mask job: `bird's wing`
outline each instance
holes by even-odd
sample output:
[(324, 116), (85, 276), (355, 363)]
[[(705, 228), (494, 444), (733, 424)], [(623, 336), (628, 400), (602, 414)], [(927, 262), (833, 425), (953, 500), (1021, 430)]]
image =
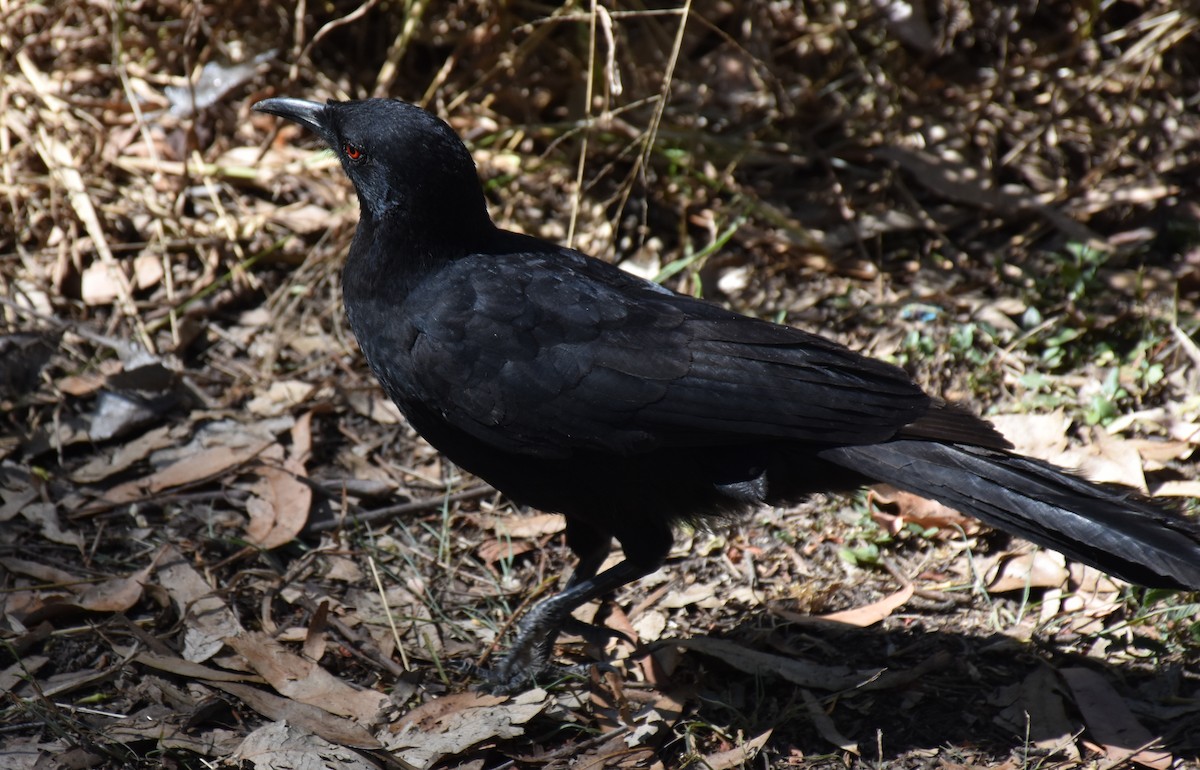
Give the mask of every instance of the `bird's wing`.
[(544, 456), (565, 456), (583, 448), (628, 454), (660, 447), (734, 444), (771, 439), (788, 439), (828, 445), (869, 443), (887, 439), (928, 410), (929, 398), (898, 368), (862, 356), (825, 339), (790, 328), (751, 319), (637, 279), (616, 268), (569, 251), (471, 256), (443, 269), (411, 294), (404, 313), (417, 328), (411, 347), (414, 396), (458, 428), (500, 449)]

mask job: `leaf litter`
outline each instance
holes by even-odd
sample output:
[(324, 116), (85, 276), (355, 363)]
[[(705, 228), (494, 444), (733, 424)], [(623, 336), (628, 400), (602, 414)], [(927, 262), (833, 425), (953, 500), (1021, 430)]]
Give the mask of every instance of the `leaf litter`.
[[(676, 265), (672, 287), (815, 329), (907, 366), (932, 390), (988, 407), (999, 426), (1029, 453), (1195, 505), (1200, 417), (1195, 243), (1184, 235), (1200, 216), (1183, 183), (1197, 117), (1176, 108), (1194, 88), (1194, 18), (1163, 3), (1112, 4), (1098, 10), (948, 3), (939, 17), (906, 16), (901, 2), (877, 18), (829, 5), (694, 4), (657, 143), (640, 172), (629, 165), (627, 144), (644, 138), (680, 14), (597, 7), (607, 75), (594, 107), (575, 96), (589, 15), (459, 2), (415, 12), (409, 32), (377, 4), (210, 9), (160, 2), (108, 9), (68, 3), (2, 5), (4, 222), (0, 222), (0, 691), (0, 752), (25, 766), (127, 767), (239, 762), (258, 767), (746, 766), (861, 767), (1173, 766), (1199, 757), (1194, 597), (1137, 591), (896, 490), (760, 513), (730, 531), (682, 533), (667, 568), (622, 592), (596, 619), (633, 637), (598, 650), (566, 638), (566, 657), (612, 659), (616, 669), (505, 700), (468, 691), (446, 662), (481, 659), (529, 596), (552, 588), (567, 561), (560, 516), (518, 511), (444, 462), (410, 430), (364, 369), (341, 316), (336, 268), (353, 232), (353, 198), (330, 155), (245, 109), (260, 95), (361, 96), (383, 82), (444, 112), (474, 143), (497, 218), (511, 227), (562, 240), (566, 193), (577, 201), (576, 247), (643, 266)], [(1066, 47), (1039, 37), (1045, 12), (1070, 17), (1078, 34)]]

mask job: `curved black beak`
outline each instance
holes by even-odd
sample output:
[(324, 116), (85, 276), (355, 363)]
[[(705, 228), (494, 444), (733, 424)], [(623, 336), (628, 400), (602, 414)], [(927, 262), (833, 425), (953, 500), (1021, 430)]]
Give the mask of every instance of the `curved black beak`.
[(288, 97), (281, 97), (262, 100), (253, 105), (253, 110), (278, 116), (290, 120), (311, 130), (328, 143), (332, 141), (326, 121), (327, 106), (321, 103)]

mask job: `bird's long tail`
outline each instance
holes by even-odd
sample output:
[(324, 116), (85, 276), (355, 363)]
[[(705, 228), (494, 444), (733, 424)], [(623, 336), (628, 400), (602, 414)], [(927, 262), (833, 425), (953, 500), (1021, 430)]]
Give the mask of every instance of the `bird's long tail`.
[(821, 451), (824, 459), (921, 496), (941, 502), (990, 525), (1018, 535), (1131, 582), (1150, 587), (1200, 589), (1200, 526), (1124, 487), (1094, 484), (1053, 465), (1000, 450), (922, 440), (901, 439), (873, 445), (843, 447)]

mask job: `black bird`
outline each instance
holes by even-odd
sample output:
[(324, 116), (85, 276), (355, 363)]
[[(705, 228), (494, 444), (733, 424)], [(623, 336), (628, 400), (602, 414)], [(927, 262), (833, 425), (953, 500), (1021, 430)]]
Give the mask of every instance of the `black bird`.
[[(673, 292), (574, 250), (497, 228), (490, 219), (471, 155), (451, 127), (419, 107), (393, 99), (318, 103), (274, 97), (253, 106), (311, 129), (337, 154), (359, 197), (360, 219), (342, 275), (348, 319), (372, 371), (415, 429), (445, 456), (520, 503), (566, 516), (566, 540), (579, 562), (565, 589), (540, 603), (523, 619), (509, 653), (485, 676), (496, 691), (518, 691), (549, 671), (554, 642), (574, 609), (658, 568), (671, 548), (673, 523), (729, 516), (807, 496), (881, 481), (937, 501), (1136, 584), (1200, 590), (1200, 527), (1124, 488), (1096, 485), (1049, 464), (1021, 456), (986, 422), (924, 393), (903, 370), (804, 331), (758, 320)], [(625, 560), (598, 574), (614, 537), (624, 549)]]

